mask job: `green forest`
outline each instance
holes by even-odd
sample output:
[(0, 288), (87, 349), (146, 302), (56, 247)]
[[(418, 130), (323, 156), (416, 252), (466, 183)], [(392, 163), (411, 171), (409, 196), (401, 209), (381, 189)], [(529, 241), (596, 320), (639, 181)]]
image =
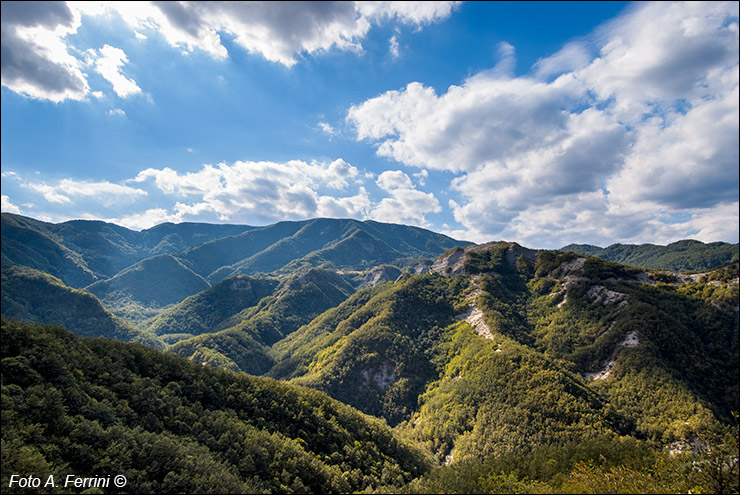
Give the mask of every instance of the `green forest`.
[[(418, 229), (369, 222), (329, 221), (287, 222), (264, 228), (198, 229), (196, 223), (133, 233), (98, 221), (54, 225), (3, 214), (2, 296), (2, 490), (11, 493), (737, 493), (739, 384), (738, 262), (719, 258), (702, 268), (720, 246), (677, 243), (683, 251), (699, 252), (690, 272), (635, 266), (576, 251), (529, 250), (514, 243), (465, 244)], [(103, 479), (125, 475), (126, 487), (61, 487), (66, 475)], [(17, 484), (19, 477), (56, 478), (57, 487), (26, 489)], [(129, 256), (127, 266), (114, 265), (111, 252)]]

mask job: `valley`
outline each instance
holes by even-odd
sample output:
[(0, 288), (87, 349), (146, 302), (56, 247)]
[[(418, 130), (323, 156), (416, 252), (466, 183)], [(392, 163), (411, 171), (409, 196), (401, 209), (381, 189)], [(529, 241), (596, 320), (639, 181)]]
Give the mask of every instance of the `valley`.
[[(165, 224), (138, 232), (102, 222), (77, 221), (54, 224), (2, 213), (3, 484), (18, 470), (107, 476), (122, 470), (130, 475), (129, 491), (274, 492), (541, 493), (649, 489), (656, 492), (729, 489), (737, 481), (738, 341), (738, 245), (684, 241), (667, 246), (567, 246), (562, 250), (533, 250), (512, 242), (468, 243), (419, 228), (368, 221), (317, 219), (258, 227), (202, 224)], [(696, 460), (721, 463), (719, 471), (687, 469)], [(695, 445), (693, 454), (669, 455), (676, 445)]]

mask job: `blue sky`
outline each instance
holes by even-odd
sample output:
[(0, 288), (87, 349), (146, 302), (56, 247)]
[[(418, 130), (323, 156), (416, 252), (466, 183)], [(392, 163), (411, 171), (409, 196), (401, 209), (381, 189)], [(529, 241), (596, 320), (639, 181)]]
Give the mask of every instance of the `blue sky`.
[(163, 2), (2, 2), (2, 210), (54, 222), (77, 218), (101, 219), (139, 230), (170, 220), (259, 224), (318, 217), (357, 218), (416, 225), (471, 241), (511, 240), (533, 248), (557, 248), (569, 243), (668, 243), (681, 239), (738, 242), (738, 2), (673, 3), (669, 2)]

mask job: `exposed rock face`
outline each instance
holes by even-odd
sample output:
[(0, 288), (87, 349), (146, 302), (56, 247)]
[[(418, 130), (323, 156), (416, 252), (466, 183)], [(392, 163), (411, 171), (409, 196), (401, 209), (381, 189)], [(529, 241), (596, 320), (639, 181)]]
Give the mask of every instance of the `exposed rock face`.
[(430, 267), (430, 271), (440, 274), (447, 277), (453, 277), (457, 275), (467, 275), (464, 265), (469, 253), (474, 252), (482, 252), (497, 248), (504, 247), (508, 248), (505, 256), (508, 263), (514, 266), (518, 258), (522, 256), (529, 261), (536, 261), (539, 251), (528, 249), (521, 246), (516, 243), (497, 241), (478, 245), (474, 244), (466, 246), (462, 248), (459, 247), (449, 251), (438, 258)]
[(379, 284), (397, 280), (401, 273), (401, 272), (398, 268), (391, 266), (382, 266), (373, 270), (364, 277), (359, 286), (360, 288), (367, 287), (374, 287)]
[(466, 251), (462, 248), (456, 248), (447, 256), (444, 255), (437, 259), (430, 267), (430, 271), (441, 274), (445, 276), (452, 277), (462, 274), (465, 274), (464, 266), (464, 262), (466, 258)]
[(455, 319), (458, 321), (464, 320), (481, 336), (488, 339), (494, 339), (493, 335), (487, 324), (485, 323), (482, 310), (479, 309), (475, 303), (472, 303), (466, 312), (456, 316)]
[(616, 304), (621, 307), (627, 305), (627, 294), (610, 290), (603, 286), (599, 285), (594, 285), (588, 289), (588, 295), (595, 303), (599, 303), (603, 305)]
[(621, 347), (634, 347), (640, 344), (638, 330), (632, 330), (625, 336), (624, 340), (620, 342), (615, 350), (612, 358), (606, 363), (603, 365), (605, 366), (601, 371), (593, 373), (585, 373), (584, 377), (594, 380), (600, 380), (608, 378), (611, 374), (616, 362), (616, 355)]
[(363, 369), (361, 373), (363, 380), (361, 390), (365, 389), (368, 386), (373, 386), (378, 388), (382, 391), (386, 390), (391, 385), (394, 383), (396, 378), (393, 363), (386, 361), (376, 368)]

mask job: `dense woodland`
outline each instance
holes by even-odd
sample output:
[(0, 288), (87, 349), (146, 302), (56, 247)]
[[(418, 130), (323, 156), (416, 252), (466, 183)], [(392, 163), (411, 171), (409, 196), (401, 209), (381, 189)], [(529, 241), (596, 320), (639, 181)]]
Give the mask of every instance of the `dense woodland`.
[[(512, 243), (466, 244), (419, 229), (370, 222), (330, 221), (287, 222), (264, 228), (171, 226), (135, 233), (102, 222), (54, 224), (3, 214), (2, 269), (2, 480), (4, 493), (11, 474), (107, 476), (123, 473), (129, 481), (125, 492), (204, 492), (593, 493), (738, 493), (738, 247), (675, 243), (685, 260), (687, 248), (698, 254), (691, 273), (631, 266), (576, 251), (531, 251)], [(127, 267), (112, 266), (118, 252), (128, 252)], [(718, 247), (736, 254), (715, 260)]]

